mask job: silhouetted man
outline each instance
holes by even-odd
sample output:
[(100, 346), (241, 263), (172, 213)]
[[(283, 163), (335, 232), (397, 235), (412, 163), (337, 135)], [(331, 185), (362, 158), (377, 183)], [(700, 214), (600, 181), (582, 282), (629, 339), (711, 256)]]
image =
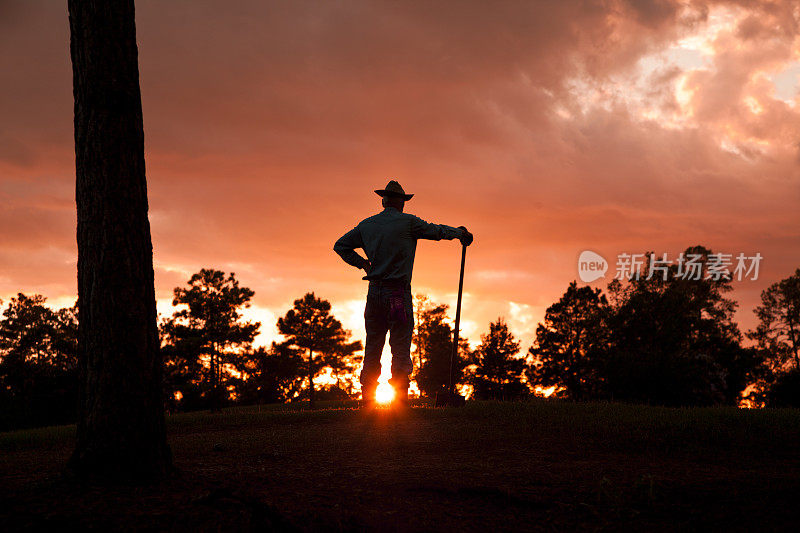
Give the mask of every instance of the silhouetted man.
[[(391, 180), (384, 189), (374, 190), (382, 199), (383, 211), (362, 221), (335, 243), (334, 250), (349, 264), (365, 271), (369, 285), (365, 311), (366, 342), (364, 360), (360, 379), (364, 404), (371, 405), (374, 401), (381, 366), (380, 361), (387, 331), (392, 354), (391, 383), (396, 393), (396, 399), (404, 404), (408, 402), (409, 377), (413, 369), (410, 350), (414, 322), (411, 291), (411, 280), (417, 239), (438, 240), (459, 238), (464, 245), (471, 244), (473, 237), (464, 226), (458, 227), (429, 223), (413, 215), (403, 213), (404, 204), (414, 196), (406, 193), (397, 181)], [(366, 259), (354, 251), (359, 247), (366, 253)]]

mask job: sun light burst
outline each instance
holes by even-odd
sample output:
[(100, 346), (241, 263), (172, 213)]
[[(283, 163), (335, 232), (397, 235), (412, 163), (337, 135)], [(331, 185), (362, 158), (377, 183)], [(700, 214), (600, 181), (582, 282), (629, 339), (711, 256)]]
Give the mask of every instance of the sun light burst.
[(393, 388), (390, 384), (386, 383), (379, 383), (376, 392), (376, 401), (380, 404), (387, 404), (391, 403), (395, 396), (395, 392)]

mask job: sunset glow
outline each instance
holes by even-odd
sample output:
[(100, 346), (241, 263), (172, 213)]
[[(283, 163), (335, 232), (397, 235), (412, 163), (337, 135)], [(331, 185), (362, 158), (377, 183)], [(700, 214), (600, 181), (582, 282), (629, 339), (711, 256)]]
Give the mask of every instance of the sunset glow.
[(553, 386), (545, 388), (537, 385), (534, 389), (534, 395), (541, 396), (546, 398), (552, 395), (556, 391), (557, 387)]
[(119, 0), (0, 0), (0, 521), (5, 531), (138, 530), (253, 531), (782, 531), (800, 523), (800, 460), (800, 6), (800, 0)]
[[(244, 1), (227, 10), (215, 2), (141, 2), (136, 10), (157, 302), (161, 316), (171, 315), (172, 290), (203, 266), (232, 272), (256, 293), (246, 317), (263, 322), (257, 345), (278, 339), (275, 320), (309, 289), (332, 302), (334, 315), (362, 341), (365, 282), (330, 250), (335, 238), (381, 208), (373, 190), (395, 176), (414, 197), (406, 210), (429, 221), (468, 226), (475, 236), (466, 261), (462, 334), (474, 347), (490, 321), (504, 315), (526, 351), (545, 312), (576, 276), (576, 257), (587, 248), (610, 258), (621, 252), (677, 252), (697, 243), (725, 253), (763, 254), (760, 280), (734, 283), (738, 322), (745, 330), (755, 325), (753, 310), (762, 289), (793, 271), (800, 245), (800, 173), (798, 145), (800, 60), (796, 2), (610, 2), (608, 12), (586, 9), (581, 2), (530, 3), (526, 9), (495, 8), (465, 2), (456, 14), (442, 5), (325, 3), (312, 10), (303, 4)], [(5, 209), (0, 213), (0, 297), (5, 302), (18, 292), (45, 294), (53, 307), (73, 303), (76, 295), (73, 108), (65, 6), (58, 2), (18, 2), (0, 17), (0, 69), (10, 74), (0, 86), (0, 195)], [(412, 290), (455, 308), (460, 253), (456, 243), (419, 243)]]

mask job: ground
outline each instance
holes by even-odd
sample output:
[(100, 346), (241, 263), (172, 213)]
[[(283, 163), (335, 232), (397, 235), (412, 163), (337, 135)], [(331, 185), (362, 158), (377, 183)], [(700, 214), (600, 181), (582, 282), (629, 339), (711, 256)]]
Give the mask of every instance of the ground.
[(0, 521), (5, 529), (201, 531), (284, 530), (412, 531), (639, 530), (796, 530), (800, 520), (800, 456), (800, 411), (721, 408), (672, 409), (607, 403), (578, 404), (544, 400), (525, 403), (470, 402), (464, 408), (361, 411), (342, 407), (308, 411), (290, 406), (236, 408), (217, 413), (190, 413), (168, 418), (169, 437), (178, 474), (155, 486), (111, 487), (78, 483), (61, 475), (71, 448), (75, 427), (66, 426), (0, 434)]

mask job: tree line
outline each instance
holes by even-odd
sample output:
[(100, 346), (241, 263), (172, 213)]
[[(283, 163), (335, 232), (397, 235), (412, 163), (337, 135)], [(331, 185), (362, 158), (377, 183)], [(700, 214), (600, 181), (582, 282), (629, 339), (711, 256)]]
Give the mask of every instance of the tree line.
[(696, 245), (684, 252), (701, 256), (703, 271), (700, 280), (681, 279), (673, 265), (664, 277), (614, 280), (607, 287), (607, 292), (571, 283), (559, 301), (547, 309), (544, 322), (538, 325), (535, 341), (529, 351), (532, 362), (526, 371), (529, 383), (556, 387), (559, 396), (577, 400), (606, 399), (672, 406), (705, 405), (739, 405), (743, 399), (751, 405), (800, 406), (800, 328), (800, 271), (763, 291), (755, 313), (759, 321), (757, 328), (744, 334), (732, 319), (738, 303), (725, 296), (732, 290), (730, 278), (707, 276), (707, 267), (710, 250)]
[[(474, 399), (519, 400), (549, 388), (554, 396), (578, 401), (604, 399), (674, 406), (703, 405), (738, 405), (743, 399), (755, 405), (800, 407), (800, 269), (762, 292), (756, 329), (742, 334), (733, 318), (737, 303), (725, 296), (732, 290), (729, 278), (688, 280), (673, 276), (611, 281), (605, 291), (571, 282), (560, 299), (548, 308), (529, 349), (522, 355), (521, 344), (502, 317), (490, 323), (480, 342), (473, 350), (466, 339), (460, 339), (459, 356), (453, 367), (453, 380)], [(168, 410), (217, 409), (228, 405), (358, 398), (357, 376), (363, 347), (332, 313), (330, 302), (310, 292), (297, 299), (275, 326), (283, 339), (266, 347), (253, 347), (262, 324), (242, 318), (255, 292), (240, 285), (234, 274), (204, 268), (192, 276), (185, 286), (174, 288), (174, 314), (160, 320), (164, 399)], [(20, 294), (10, 300), (0, 319), (0, 429), (74, 421), (77, 398), (77, 305), (55, 311), (46, 306), (44, 296)], [(432, 397), (447, 384), (453, 334), (446, 306), (419, 294), (415, 298), (414, 379), (422, 395)], [(711, 251), (695, 246), (686, 251), (707, 258)]]

